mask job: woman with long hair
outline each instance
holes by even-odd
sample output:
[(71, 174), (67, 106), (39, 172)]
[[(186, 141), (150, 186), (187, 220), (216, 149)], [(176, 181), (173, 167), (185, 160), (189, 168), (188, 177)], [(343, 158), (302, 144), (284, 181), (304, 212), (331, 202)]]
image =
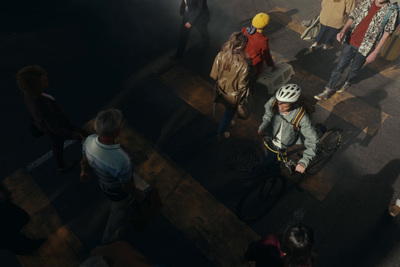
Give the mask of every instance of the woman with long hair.
[(243, 33), (239, 32), (235, 32), (230, 37), (228, 41), (223, 45), (221, 50), (216, 57), (214, 61), (210, 75), (215, 81), (216, 79), (214, 103), (222, 103), (226, 109), (218, 129), (217, 134), (217, 138), (229, 138), (230, 134), (227, 129), (231, 122), (237, 111), (238, 102), (241, 96), (250, 90), (250, 62), (249, 58), (244, 50), (248, 42), (247, 36)]

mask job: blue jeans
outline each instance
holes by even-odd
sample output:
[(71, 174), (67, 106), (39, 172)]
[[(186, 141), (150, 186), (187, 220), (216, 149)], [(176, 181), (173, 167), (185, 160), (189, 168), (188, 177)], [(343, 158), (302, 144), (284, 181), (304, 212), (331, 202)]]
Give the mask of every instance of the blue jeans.
[(222, 119), (219, 126), (217, 133), (218, 135), (222, 135), (227, 129), (229, 127), (230, 123), (235, 115), (236, 113), (236, 108), (234, 107), (227, 107), (225, 111)]
[(326, 35), (325, 39), (323, 43), (329, 46), (331, 46), (337, 33), (338, 33), (340, 29), (333, 28), (325, 25), (321, 24), (321, 27), (317, 37), (316, 36), (315, 42), (320, 43), (325, 35), (326, 33)]
[(332, 72), (331, 76), (326, 88), (333, 89), (340, 78), (343, 72), (347, 67), (350, 63), (351, 60), (353, 60), (347, 79), (348, 84), (352, 84), (354, 81), (354, 79), (358, 74), (366, 60), (365, 56), (358, 52), (358, 48), (350, 44), (346, 44), (344, 47), (340, 56), (338, 64)]
[(268, 148), (268, 152), (264, 162), (264, 171), (265, 169), (266, 173), (270, 173), (271, 172), (271, 168), (275, 167), (274, 166), (277, 162), (277, 156), (278, 154), (274, 152), (269, 149)]

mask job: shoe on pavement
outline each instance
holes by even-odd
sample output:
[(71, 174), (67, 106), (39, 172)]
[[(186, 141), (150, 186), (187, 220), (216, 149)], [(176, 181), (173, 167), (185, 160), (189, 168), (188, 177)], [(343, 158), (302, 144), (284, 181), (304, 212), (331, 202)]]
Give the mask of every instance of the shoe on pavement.
[(68, 171), (70, 169), (76, 165), (76, 162), (69, 162), (65, 164), (64, 167), (58, 169), (58, 170), (60, 173), (64, 173)]
[(330, 47), (328, 45), (324, 44), (322, 48), (324, 50), (326, 50)]
[(230, 136), (230, 132), (225, 132), (221, 135), (217, 135), (217, 141), (222, 141), (224, 139), (228, 139)]
[(348, 89), (351, 85), (351, 84), (346, 81), (344, 85), (338, 90), (336, 91), (339, 93), (343, 92)]
[(310, 47), (309, 50), (312, 51), (317, 47), (317, 43), (313, 43)]
[(230, 126), (234, 126), (235, 125), (235, 121), (233, 120), (231, 120), (230, 125)]
[(396, 217), (400, 212), (400, 208), (397, 204), (396, 206), (396, 202), (394, 202), (389, 206), (388, 211), (389, 209), (389, 213), (392, 217)]
[(328, 99), (329, 94), (333, 91), (331, 90), (333, 89), (325, 88), (323, 92), (319, 94), (314, 96), (315, 99), (318, 100), (324, 100)]

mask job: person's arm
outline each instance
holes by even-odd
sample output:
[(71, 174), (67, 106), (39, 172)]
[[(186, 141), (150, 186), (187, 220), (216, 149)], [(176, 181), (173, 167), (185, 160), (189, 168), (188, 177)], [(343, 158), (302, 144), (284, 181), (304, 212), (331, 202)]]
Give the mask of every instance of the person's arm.
[(81, 162), (80, 161), (81, 169), (80, 178), (81, 182), (89, 182), (91, 180), (90, 167), (87, 159), (86, 156), (83, 156)]
[(264, 47), (263, 52), (263, 56), (265, 61), (267, 65), (267, 66), (272, 67), (273, 70), (277, 69), (276, 68), (275, 64), (272, 58), (269, 47), (269, 43), (268, 38), (266, 42), (266, 47)]
[(310, 117), (306, 114), (301, 120), (299, 124), (301, 133), (303, 135), (305, 139), (304, 141), (304, 145), (306, 148), (303, 153), (303, 158), (298, 161), (298, 165), (296, 167), (296, 171), (303, 173), (309, 164), (316, 154), (317, 147), (318, 141), (319, 143), (317, 132), (316, 134), (315, 128), (311, 125), (311, 121)]
[(264, 109), (265, 107), (265, 112), (262, 119), (263, 121), (258, 130), (258, 135), (263, 136), (265, 136), (267, 131), (267, 129), (271, 121), (274, 114), (273, 110), (271, 108), (272, 104), (275, 99), (275, 97), (273, 97), (265, 104)]
[(145, 193), (136, 188), (133, 178), (134, 177), (127, 182), (121, 183), (121, 186), (122, 190), (133, 196), (137, 201), (143, 201), (146, 195)]
[(354, 10), (355, 6), (355, 0), (346, 0), (345, 5), (345, 13), (348, 14), (349, 14)]
[(388, 39), (390, 35), (390, 33), (385, 31), (382, 36), (378, 44), (372, 52), (367, 56), (366, 61), (367, 65), (369, 63), (372, 63), (376, 58), (382, 48)]
[(212, 68), (210, 75), (211, 78), (215, 80), (218, 80), (219, 69), (220, 59), (221, 61), (220, 56), (220, 54), (217, 54), (217, 56), (215, 58)]
[(250, 66), (246, 63), (244, 63), (238, 71), (240, 72), (238, 78), (238, 86), (237, 90), (241, 92), (244, 92), (250, 89), (249, 87), (250, 83)]
[(337, 35), (337, 41), (341, 42), (347, 31), (351, 26), (354, 20), (352, 19), (354, 18), (349, 18), (346, 23), (342, 29)]
[(189, 28), (195, 24), (198, 20), (206, 5), (206, 0), (198, 0), (198, 3), (197, 8), (195, 12), (191, 18), (189, 18), (188, 24), (189, 22), (190, 26)]

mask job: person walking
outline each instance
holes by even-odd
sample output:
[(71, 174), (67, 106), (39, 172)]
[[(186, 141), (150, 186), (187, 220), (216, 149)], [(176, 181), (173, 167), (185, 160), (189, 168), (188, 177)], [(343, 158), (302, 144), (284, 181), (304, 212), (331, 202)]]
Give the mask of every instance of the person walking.
[(72, 124), (54, 97), (44, 92), (49, 86), (49, 84), (46, 71), (38, 65), (23, 67), (17, 74), (17, 83), (19, 87), (24, 94), (24, 100), (27, 109), (34, 122), (34, 124), (39, 130), (48, 135), (51, 141), (53, 154), (60, 172), (64, 172), (70, 169), (74, 164), (73, 162), (65, 163), (63, 155), (64, 145), (64, 141), (68, 139), (72, 139), (80, 141), (87, 136), (86, 131), (77, 127)]
[(195, 26), (202, 36), (203, 42), (204, 47), (209, 47), (210, 43), (210, 37), (207, 24), (210, 20), (210, 13), (207, 4), (207, 0), (182, 0), (180, 8), (180, 14), (182, 17), (177, 51), (176, 52), (175, 57), (179, 58), (183, 56), (188, 38), (189, 38), (189, 34), (192, 28)]
[(263, 34), (263, 32), (269, 24), (270, 18), (268, 14), (264, 13), (259, 13), (253, 18), (251, 26), (243, 28), (242, 31), (248, 38), (248, 43), (245, 49), (245, 51), (251, 59), (252, 63), (256, 70), (256, 78), (263, 72), (264, 68), (264, 60), (268, 67), (272, 67), (272, 71), (273, 70), (277, 69), (270, 53), (268, 37)]
[(244, 256), (246, 260), (255, 262), (256, 267), (268, 266), (275, 267), (287, 266), (308, 267), (312, 266), (316, 256), (312, 252), (313, 240), (312, 231), (307, 227), (297, 223), (296, 225), (289, 227), (284, 233), (279, 235), (271, 234), (260, 240), (251, 243), (248, 248)]
[(218, 139), (225, 138), (230, 138), (230, 133), (227, 129), (236, 113), (238, 104), (240, 97), (248, 93), (250, 89), (250, 60), (244, 50), (248, 42), (248, 39), (246, 35), (240, 32), (235, 32), (230, 37), (228, 41), (223, 45), (221, 50), (217, 55), (214, 61), (210, 75), (215, 81), (216, 79), (214, 103), (222, 103), (226, 109), (218, 128), (217, 135)]
[[(392, 6), (390, 0), (366, 0), (356, 6), (354, 10), (349, 15), (349, 17), (344, 27), (337, 35), (337, 40), (340, 42), (344, 38), (345, 43), (337, 65), (332, 72), (328, 83), (320, 94), (313, 96), (318, 100), (328, 99), (329, 95), (334, 89), (343, 72), (352, 61), (349, 73), (345, 83), (337, 92), (339, 93), (348, 89), (354, 82), (364, 63), (372, 63), (376, 58), (378, 54), (388, 39), (390, 35), (395, 29), (398, 16), (398, 9), (393, 12), (384, 26), (382, 35), (382, 24), (385, 17)], [(349, 36), (345, 35), (350, 30)]]
[[(138, 176), (133, 176), (133, 166), (130, 156), (122, 149), (120, 144), (116, 142), (116, 138), (120, 135), (122, 127), (122, 111), (115, 109), (108, 109), (100, 112), (95, 119), (94, 126), (96, 133), (87, 137), (82, 149), (83, 155), (81, 162), (81, 171), (80, 178), (82, 182), (87, 182), (91, 180), (90, 169), (92, 169), (97, 176), (101, 188), (111, 202), (111, 208), (107, 224), (102, 239), (102, 244), (111, 243), (121, 238), (125, 230), (124, 224), (129, 210), (130, 203), (143, 200), (145, 196), (152, 188)], [(141, 184), (141, 190), (136, 188)]]
[(311, 45), (310, 50), (313, 51), (317, 47), (319, 43), (323, 42), (323, 50), (327, 50), (333, 43), (335, 37), (340, 30), (343, 26), (346, 21), (347, 16), (354, 10), (355, 6), (355, 0), (322, 0), (321, 6), (320, 21), (321, 27), (317, 36), (314, 43)]

